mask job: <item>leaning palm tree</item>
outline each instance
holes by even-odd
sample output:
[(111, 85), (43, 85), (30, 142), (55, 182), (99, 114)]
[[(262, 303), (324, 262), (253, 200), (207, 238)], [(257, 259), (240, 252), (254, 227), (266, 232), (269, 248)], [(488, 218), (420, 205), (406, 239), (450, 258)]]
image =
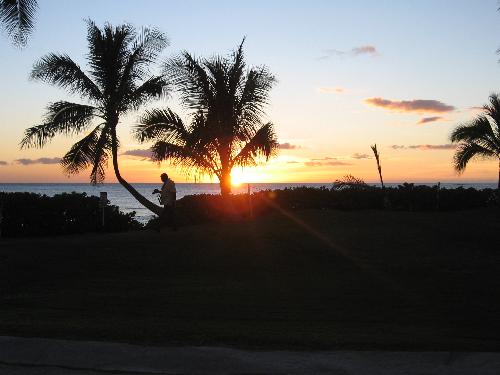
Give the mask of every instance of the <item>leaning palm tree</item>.
[(37, 7), (38, 7), (37, 0), (0, 0), (0, 22), (3, 28), (16, 45), (23, 46), (27, 43), (27, 39), (33, 28), (34, 24), (34, 18)]
[(179, 93), (181, 102), (190, 114), (190, 120), (187, 124), (169, 108), (148, 110), (141, 118), (136, 130), (137, 139), (142, 142), (155, 141), (151, 149), (154, 161), (168, 160), (188, 174), (215, 176), (219, 179), (221, 194), (224, 196), (231, 193), (231, 169), (236, 166), (255, 166), (260, 156), (267, 160), (277, 152), (278, 144), (272, 123), (263, 123), (264, 108), (267, 103), (270, 90), (275, 83), (275, 79), (265, 67), (254, 67), (247, 69), (244, 61), (243, 41), (238, 49), (229, 57), (216, 56), (209, 59), (199, 59), (186, 52), (176, 58), (169, 60), (166, 65), (166, 73)]
[(87, 105), (62, 101), (49, 104), (44, 123), (26, 129), (20, 148), (33, 147), (44, 147), (56, 134), (71, 135), (86, 133), (84, 137), (72, 146), (62, 159), (62, 165), (66, 172), (71, 175), (90, 168), (90, 181), (95, 184), (104, 181), (108, 159), (111, 157), (114, 171), (117, 179), (140, 203), (153, 212), (159, 214), (162, 209), (144, 197), (123, 178), (119, 170), (118, 157), (119, 142), (116, 130), (122, 115), (138, 108), (151, 99), (161, 97), (165, 92), (167, 83), (164, 77), (150, 74), (148, 68), (168, 43), (165, 35), (156, 29), (144, 29), (138, 34), (130, 24), (116, 27), (106, 24), (102, 30), (91, 21), (87, 21), (88, 27), (88, 51), (87, 60), (91, 70), (84, 72), (68, 55), (48, 54), (35, 64), (31, 74), (32, 79), (41, 80), (66, 89), (71, 93), (78, 94), (87, 100)]
[(483, 113), (472, 120), (463, 124), (457, 126), (453, 131), (450, 137), (451, 141), (458, 144), (454, 157), (454, 166), (457, 172), (462, 173), (471, 159), (478, 158), (494, 159), (499, 161), (499, 177), (498, 181), (499, 197), (500, 199), (500, 99), (496, 93), (489, 96), (489, 104), (483, 105)]

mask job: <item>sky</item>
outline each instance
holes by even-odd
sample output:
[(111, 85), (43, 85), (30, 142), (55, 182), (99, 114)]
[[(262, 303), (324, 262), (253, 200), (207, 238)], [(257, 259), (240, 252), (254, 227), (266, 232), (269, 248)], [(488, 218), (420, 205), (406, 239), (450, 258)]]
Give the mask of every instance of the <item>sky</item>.
[[(370, 147), (375, 142), (381, 155), (383, 178), (389, 182), (494, 182), (498, 176), (498, 161), (472, 161), (463, 175), (457, 175), (452, 166), (454, 147), (449, 141), (450, 132), (457, 124), (472, 119), (491, 93), (500, 91), (500, 65), (496, 51), (500, 44), (500, 14), (497, 0), (478, 0), (363, 1), (359, 0), (299, 1), (237, 1), (91, 0), (39, 0), (35, 31), (24, 49), (13, 47), (5, 35), (0, 36), (0, 182), (88, 182), (89, 173), (68, 177), (57, 162), (78, 137), (58, 137), (43, 149), (20, 150), (19, 143), (26, 128), (41, 123), (47, 104), (59, 100), (81, 101), (79, 97), (69, 95), (61, 89), (29, 80), (29, 73), (35, 61), (50, 52), (67, 53), (85, 69), (86, 39), (86, 19), (92, 19), (99, 25), (109, 22), (115, 25), (127, 22), (139, 28), (143, 26), (157, 27), (168, 35), (170, 45), (161, 56), (160, 62), (185, 50), (200, 56), (229, 53), (246, 37), (245, 52), (248, 65), (266, 65), (277, 78), (264, 121), (273, 121), (281, 147), (277, 157), (255, 168), (235, 169), (232, 178), (237, 182), (331, 182), (344, 175), (351, 174), (368, 182), (378, 181), (378, 174)], [(142, 110), (123, 118), (119, 126), (121, 140), (120, 161), (123, 176), (133, 182), (156, 182), (160, 173), (166, 170), (178, 183), (195, 181), (168, 164), (158, 165), (132, 151), (147, 149), (148, 145), (137, 144), (129, 134)], [(168, 106), (183, 113), (174, 95), (150, 105), (157, 107)], [(105, 182), (116, 182), (110, 169)]]

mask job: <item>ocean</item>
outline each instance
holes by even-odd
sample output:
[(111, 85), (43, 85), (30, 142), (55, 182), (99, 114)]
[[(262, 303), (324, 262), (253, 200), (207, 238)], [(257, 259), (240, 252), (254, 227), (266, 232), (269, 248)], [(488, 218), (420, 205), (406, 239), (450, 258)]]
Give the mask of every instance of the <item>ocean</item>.
[[(110, 203), (119, 207), (121, 211), (128, 213), (129, 212), (136, 211), (136, 218), (142, 222), (146, 222), (153, 216), (150, 211), (141, 206), (120, 184), (113, 184), (107, 183), (95, 186), (85, 183), (70, 184), (68, 183), (0, 183), (0, 192), (28, 192), (48, 195), (52, 196), (56, 194), (76, 192), (91, 195), (99, 196), (101, 192), (107, 192)], [(219, 184), (215, 183), (177, 183), (177, 200), (187, 195), (202, 194), (219, 194)], [(264, 190), (272, 190), (303, 186), (310, 187), (331, 187), (332, 183), (256, 183), (250, 185), (252, 193)], [(442, 183), (441, 186), (446, 188), (471, 187), (478, 189), (490, 188), (495, 189), (498, 185), (495, 183)], [(154, 201), (158, 198), (151, 192), (156, 188), (161, 188), (161, 184), (149, 183), (138, 183), (133, 185), (139, 192)], [(233, 194), (246, 193), (248, 188), (248, 184), (243, 184), (233, 188)], [(435, 185), (435, 183), (414, 183), (417, 185)], [(388, 183), (387, 186), (397, 186), (399, 183)]]

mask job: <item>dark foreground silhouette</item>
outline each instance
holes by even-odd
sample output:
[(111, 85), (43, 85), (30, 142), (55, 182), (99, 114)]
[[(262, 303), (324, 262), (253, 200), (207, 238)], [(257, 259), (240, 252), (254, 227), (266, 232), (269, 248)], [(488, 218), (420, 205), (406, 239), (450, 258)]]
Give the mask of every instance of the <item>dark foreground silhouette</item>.
[(31, 239), (5, 239), (0, 242), (0, 335), (29, 336), (118, 341), (153, 344), (222, 345), (263, 348), (466, 350), (500, 350), (500, 277), (500, 226), (495, 208), (486, 209), (452, 212), (347, 211), (321, 210), (277, 211), (254, 221), (219, 222), (183, 227), (177, 232), (144, 231), (110, 234), (93, 234)]

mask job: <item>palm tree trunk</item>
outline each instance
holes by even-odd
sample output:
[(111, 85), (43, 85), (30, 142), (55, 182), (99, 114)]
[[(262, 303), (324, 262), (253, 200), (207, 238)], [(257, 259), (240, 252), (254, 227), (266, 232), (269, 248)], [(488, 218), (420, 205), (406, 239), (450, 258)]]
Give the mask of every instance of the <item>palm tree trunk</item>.
[(232, 186), (231, 181), (231, 176), (230, 171), (226, 170), (223, 170), (220, 179), (220, 183), (221, 195), (223, 196), (227, 196), (231, 194), (231, 190)]
[(500, 206), (500, 157), (499, 159), (499, 174), (497, 190), (497, 195), (499, 196), (497, 196), (499, 208)]
[(119, 169), (118, 162), (118, 157), (117, 152), (118, 152), (116, 132), (115, 128), (113, 128), (112, 133), (112, 152), (113, 166), (116, 178), (123, 187), (141, 204), (152, 212), (159, 216), (163, 211), (162, 207), (159, 206), (150, 201), (141, 194), (121, 176)]

